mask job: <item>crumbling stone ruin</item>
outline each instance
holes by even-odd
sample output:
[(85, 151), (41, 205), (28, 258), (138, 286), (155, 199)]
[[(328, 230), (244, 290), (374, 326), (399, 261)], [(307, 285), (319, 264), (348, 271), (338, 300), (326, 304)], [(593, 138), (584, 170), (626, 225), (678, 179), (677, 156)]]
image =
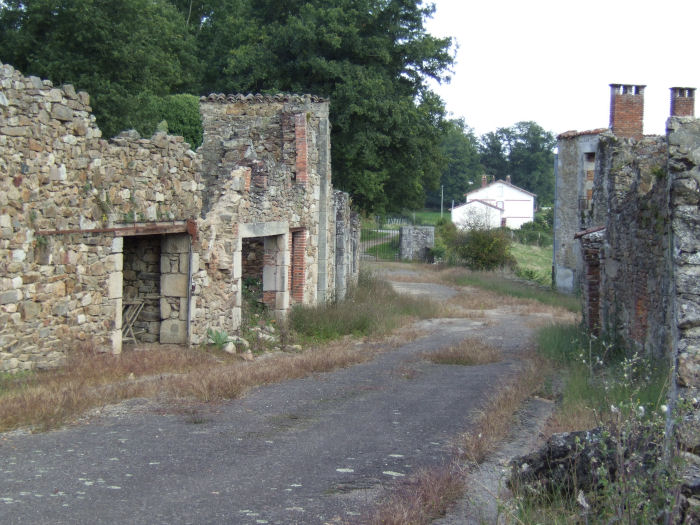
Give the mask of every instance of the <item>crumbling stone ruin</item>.
[[(570, 292), (582, 290), (584, 322), (592, 332), (605, 334), (658, 359), (668, 359), (674, 374), (671, 396), (679, 389), (686, 398), (697, 399), (700, 386), (700, 182), (700, 120), (694, 118), (695, 88), (671, 88), (671, 112), (665, 136), (645, 136), (642, 129), (644, 86), (611, 84), (610, 129), (559, 134), (556, 177), (554, 277), (557, 289)], [(699, 454), (700, 414), (697, 410), (686, 422), (694, 430), (681, 432), (682, 446), (688, 453)], [(696, 482), (694, 492), (687, 494), (691, 506), (700, 516), (700, 496)], [(700, 457), (694, 455), (691, 464), (700, 465)]]
[(110, 140), (103, 139), (89, 105), (89, 95), (68, 85), (58, 87), (36, 77), (26, 77), (9, 65), (0, 64), (0, 369), (10, 371), (59, 365), (72, 343), (85, 340), (102, 349), (120, 353), (123, 337), (146, 342), (193, 344), (205, 343), (208, 329), (232, 333), (240, 327), (244, 275), (257, 277), (262, 289), (260, 300), (281, 319), (293, 304), (313, 305), (343, 294), (358, 274), (359, 223), (346, 194), (332, 190), (327, 100), (307, 95), (213, 95), (200, 99), (205, 141), (195, 153), (181, 137), (158, 133), (147, 139), (130, 130)]

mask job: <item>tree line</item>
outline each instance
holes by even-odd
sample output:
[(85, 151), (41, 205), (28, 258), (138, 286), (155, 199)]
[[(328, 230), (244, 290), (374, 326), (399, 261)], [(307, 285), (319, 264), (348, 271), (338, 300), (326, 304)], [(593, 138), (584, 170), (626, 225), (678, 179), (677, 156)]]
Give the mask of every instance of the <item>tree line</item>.
[(424, 24), (435, 8), (413, 0), (0, 0), (0, 61), (11, 64), (25, 73), (51, 79), (55, 84), (70, 83), (90, 93), (95, 115), (105, 137), (133, 128), (149, 136), (164, 119), (171, 133), (181, 134), (195, 147), (202, 139), (197, 104), (198, 96), (213, 93), (311, 93), (331, 99), (333, 185), (351, 193), (355, 204), (365, 211), (382, 212), (419, 208), (444, 185), (454, 194), (463, 193), (480, 169), (498, 175), (511, 174), (513, 182), (547, 199), (546, 185), (553, 185), (552, 163), (543, 148), (552, 147), (552, 136), (537, 126), (510, 127), (478, 140), (462, 121), (448, 120), (443, 102), (428, 86), (429, 80), (448, 82), (455, 55), (452, 39), (429, 35)]

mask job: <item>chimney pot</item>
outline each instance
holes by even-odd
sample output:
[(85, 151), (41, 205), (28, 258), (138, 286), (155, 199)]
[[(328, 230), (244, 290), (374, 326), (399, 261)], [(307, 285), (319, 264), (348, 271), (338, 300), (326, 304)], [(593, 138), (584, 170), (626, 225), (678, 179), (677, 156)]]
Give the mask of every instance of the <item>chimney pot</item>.
[(670, 112), (671, 116), (685, 116), (694, 117), (695, 88), (681, 87), (671, 87), (671, 108)]
[(611, 92), (610, 115), (610, 128), (615, 135), (620, 137), (640, 139), (643, 135), (644, 91), (645, 85), (610, 84)]

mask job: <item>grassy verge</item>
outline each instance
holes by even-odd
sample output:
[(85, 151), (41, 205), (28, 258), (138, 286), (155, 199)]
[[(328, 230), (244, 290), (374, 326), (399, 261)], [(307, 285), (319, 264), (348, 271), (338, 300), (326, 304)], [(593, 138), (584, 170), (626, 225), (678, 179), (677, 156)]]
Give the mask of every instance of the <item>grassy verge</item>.
[(391, 285), (365, 272), (361, 272), (358, 285), (350, 289), (345, 300), (332, 302), (311, 307), (299, 306), (294, 308), (291, 313), (289, 323), (291, 330), (311, 341), (316, 342), (328, 341), (345, 335), (364, 336), (387, 333), (415, 318), (428, 318), (436, 315), (438, 308), (435, 303), (405, 295), (401, 295), (394, 291)]
[(550, 306), (562, 308), (575, 313), (580, 312), (580, 299), (574, 296), (562, 294), (545, 288), (515, 282), (500, 274), (492, 272), (467, 272), (452, 276), (454, 281), (457, 285), (468, 286), (473, 286), (502, 295), (523, 299), (530, 299)]
[[(659, 454), (664, 438), (664, 417), (662, 404), (666, 398), (669, 374), (665, 362), (659, 363), (587, 335), (574, 325), (559, 325), (540, 329), (538, 345), (540, 355), (550, 363), (544, 390), (559, 399), (544, 434), (592, 429), (601, 426), (604, 435), (610, 436), (616, 444), (612, 452), (612, 470), (601, 467), (590, 474), (597, 480), (594, 491), (552, 494), (530, 489), (516, 492), (510, 504), (515, 521), (522, 523), (654, 523), (667, 512), (673, 513), (677, 495), (677, 466), (674, 462), (666, 463)], [(601, 453), (606, 453), (608, 444), (599, 444)]]
[(511, 246), (511, 253), (517, 262), (517, 266), (515, 271), (518, 277), (533, 281), (544, 286), (549, 286), (552, 282), (551, 274), (552, 260), (552, 246), (538, 246), (513, 243)]

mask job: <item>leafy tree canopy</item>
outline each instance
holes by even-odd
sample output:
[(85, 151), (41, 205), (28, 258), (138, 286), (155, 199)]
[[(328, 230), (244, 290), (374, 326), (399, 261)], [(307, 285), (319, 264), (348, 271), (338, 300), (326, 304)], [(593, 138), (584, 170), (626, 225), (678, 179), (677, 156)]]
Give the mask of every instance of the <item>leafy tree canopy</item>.
[(142, 126), (140, 119), (144, 105), (152, 98), (195, 89), (198, 75), (195, 40), (187, 30), (182, 16), (168, 0), (36, 0), (30, 1), (6, 0), (0, 10), (0, 59), (13, 65), (26, 73), (48, 78), (57, 83), (73, 83), (78, 89), (89, 91), (98, 123), (107, 137), (125, 129)]
[(506, 128), (500, 128), (495, 132), (487, 133), (481, 137), (479, 148), (482, 163), (487, 173), (503, 179), (510, 174), (512, 183), (538, 195), (539, 204), (548, 204), (553, 202), (554, 194), (554, 155), (553, 150), (556, 143), (555, 137), (536, 123), (531, 121), (523, 121)]
[[(367, 210), (382, 211), (422, 206), (427, 191), (437, 188), (444, 161), (440, 147), (444, 122), (444, 104), (427, 86), (426, 79), (444, 80), (453, 59), (450, 39), (435, 38), (427, 33), (423, 24), (434, 8), (417, 0), (109, 0), (8, 0), (0, 3), (0, 58), (25, 72), (63, 83), (70, 82), (91, 94), (98, 123), (107, 137), (132, 126), (147, 134), (163, 116), (153, 109), (176, 103), (166, 96), (186, 92), (199, 95), (214, 92), (289, 92), (317, 94), (331, 98), (334, 183), (353, 194), (356, 203)], [(168, 120), (171, 131), (178, 127)]]
[[(473, 132), (465, 123), (463, 119), (454, 119), (446, 122), (445, 131), (440, 144), (440, 150), (446, 162), (441, 173), (440, 183), (443, 189), (445, 203), (449, 206), (452, 201), (459, 203), (464, 200), (464, 194), (474, 189), (483, 172), (478, 151), (478, 142)], [(427, 206), (436, 208), (440, 206), (441, 195), (439, 190), (429, 194), (426, 202)]]

